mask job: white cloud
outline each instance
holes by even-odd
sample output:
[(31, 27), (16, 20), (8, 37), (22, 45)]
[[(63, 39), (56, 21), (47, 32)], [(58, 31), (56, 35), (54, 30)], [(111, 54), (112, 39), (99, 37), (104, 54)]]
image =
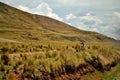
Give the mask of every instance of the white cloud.
[(37, 6), (38, 7), (33, 8), (29, 8), (25, 6), (21, 5), (17, 6), (18, 9), (29, 12), (35, 14), (37, 14), (47, 16), (55, 19), (60, 21), (64, 21), (63, 20), (61, 17), (60, 18), (58, 14), (54, 13), (52, 9), (47, 3), (43, 2), (42, 3)]
[(67, 15), (66, 16), (67, 21), (68, 20), (76, 18), (76, 16), (71, 13)]
[(93, 21), (97, 24), (102, 23), (102, 22), (98, 17), (94, 16), (89, 13), (88, 13), (84, 16), (80, 17), (82, 20)]
[(73, 25), (71, 23), (67, 23), (69, 25)]
[(115, 16), (119, 17), (120, 19), (120, 13), (118, 12), (114, 12)]
[(58, 20), (60, 21), (64, 21), (63, 20), (61, 17), (60, 18), (58, 14), (54, 13), (52, 9), (47, 3), (43, 2), (42, 3), (37, 6), (37, 7), (32, 9), (31, 11), (36, 14), (44, 15)]
[(83, 16), (78, 16), (74, 15), (71, 13), (66, 16), (66, 20), (69, 24), (70, 23), (75, 26), (81, 29), (94, 31), (98, 31), (98, 28), (96, 28), (100, 25), (98, 24), (102, 24), (102, 22), (100, 18), (89, 13), (85, 13), (87, 14)]
[(116, 33), (107, 33), (106, 35), (113, 38), (117, 40), (120, 40), (120, 35), (119, 37), (120, 34)]
[(52, 9), (50, 8), (48, 4), (43, 2), (43, 3), (40, 4), (36, 7), (31, 10), (35, 13), (38, 13), (42, 15), (49, 15), (47, 14), (52, 13)]
[[(69, 14), (70, 18), (69, 17), (67, 18), (66, 16), (67, 23), (70, 23), (78, 28), (85, 30), (91, 31), (95, 31), (106, 35), (113, 38), (118, 39), (120, 40), (120, 35), (119, 37), (120, 33), (120, 28), (116, 20), (118, 19), (114, 18), (113, 19), (112, 17), (113, 21), (111, 21), (111, 18), (103, 17), (96, 16), (89, 13), (85, 14), (87, 15), (81, 16), (79, 16), (73, 15), (77, 17), (74, 18), (74, 16), (71, 20), (71, 14), (70, 16)], [(111, 14), (111, 15), (108, 16), (115, 16)], [(70, 20), (67, 20), (68, 19)]]
[(25, 6), (21, 5), (20, 4), (17, 8), (21, 10), (29, 12), (29, 8)]
[(59, 3), (64, 4), (73, 5), (77, 4), (77, 1), (79, 3), (81, 1), (77, 0), (58, 0)]
[[(92, 8), (97, 8), (100, 9), (98, 8), (105, 9), (119, 8), (120, 6), (119, 4), (120, 2), (119, 0), (109, 0), (111, 1), (107, 0), (92, 0), (92, 3), (91, 0), (53, 0), (51, 1), (56, 1), (60, 3), (61, 4), (66, 5), (66, 4), (70, 6), (74, 6), (75, 7), (76, 6), (80, 8), (82, 7), (80, 6), (84, 6)], [(59, 5), (59, 4), (58, 3), (58, 5)], [(101, 7), (102, 6), (104, 7)]]
[(112, 25), (108, 25), (104, 27), (104, 31), (108, 31), (107, 30), (114, 32), (113, 31), (115, 32), (116, 30), (120, 30), (120, 27), (119, 26), (115, 24), (110, 24)]
[(7, 1), (6, 4), (10, 5), (9, 1), (8, 3)]

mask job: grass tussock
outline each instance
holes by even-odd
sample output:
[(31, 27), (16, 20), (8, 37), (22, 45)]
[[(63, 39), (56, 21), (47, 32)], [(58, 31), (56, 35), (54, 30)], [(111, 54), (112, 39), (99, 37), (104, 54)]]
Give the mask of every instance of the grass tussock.
[[(0, 64), (1, 62), (0, 69), (0, 78), (2, 79), (6, 79), (10, 80), (18, 78), (24, 78), (22, 79), (29, 78), (27, 79), (32, 78), (30, 79), (41, 78), (39, 77), (44, 75), (43, 74), (43, 73), (47, 75), (57, 74), (57, 72), (60, 74), (67, 72), (75, 71), (84, 65), (91, 65), (96, 69), (100, 70), (101, 68), (104, 69), (110, 65), (116, 64), (117, 60), (119, 60), (120, 58), (119, 48), (111, 46), (94, 45), (96, 44), (90, 45), (86, 44), (84, 48), (85, 49), (81, 48), (80, 44), (77, 43), (76, 45), (66, 46), (55, 48), (55, 46), (49, 45), (30, 45), (30, 47), (28, 43), (28, 45), (18, 44), (8, 44), (4, 43), (6, 44), (0, 44), (1, 45), (0, 48)], [(84, 71), (86, 70), (83, 67)], [(71, 70), (69, 71), (67, 70)], [(41, 71), (41, 75), (40, 74)]]

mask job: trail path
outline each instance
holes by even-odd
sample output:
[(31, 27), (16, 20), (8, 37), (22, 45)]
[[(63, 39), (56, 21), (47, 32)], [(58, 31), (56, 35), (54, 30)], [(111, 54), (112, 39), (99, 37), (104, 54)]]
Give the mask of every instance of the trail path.
[(18, 41), (8, 39), (0, 38), (0, 42), (8, 42), (19, 43), (23, 43)]

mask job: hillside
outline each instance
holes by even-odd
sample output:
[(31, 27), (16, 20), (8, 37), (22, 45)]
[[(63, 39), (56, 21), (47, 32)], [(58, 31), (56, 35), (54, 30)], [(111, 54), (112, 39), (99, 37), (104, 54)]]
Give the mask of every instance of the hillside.
[[(10, 6), (0, 2), (0, 80), (112, 80), (119, 79), (120, 71), (120, 50), (119, 41), (96, 32), (88, 31), (81, 30), (69, 25), (51, 18), (39, 15), (27, 13), (27, 12), (22, 11)], [(117, 45), (115, 44), (113, 43), (117, 43)]]
[(12, 7), (0, 2), (0, 38), (10, 39), (12, 40), (16, 40), (21, 42), (25, 42), (27, 41), (31, 42), (48, 41), (46, 40), (53, 41), (78, 41), (82, 40), (89, 41), (105, 41), (103, 42), (110, 41), (116, 41), (113, 39), (108, 37), (95, 32), (85, 31), (81, 30), (69, 25), (51, 18), (39, 15), (32, 14), (18, 10), (18, 9)]

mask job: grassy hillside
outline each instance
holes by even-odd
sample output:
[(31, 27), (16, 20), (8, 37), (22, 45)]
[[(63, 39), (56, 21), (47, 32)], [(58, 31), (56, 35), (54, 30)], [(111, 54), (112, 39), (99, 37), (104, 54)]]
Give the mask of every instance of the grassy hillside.
[[(32, 14), (25, 12), (21, 11), (17, 9), (0, 2), (0, 80), (91, 80), (111, 80), (115, 79), (116, 76), (119, 76), (120, 72), (118, 70), (120, 66), (118, 63), (120, 62), (120, 46), (113, 43), (119, 43), (119, 41), (117, 41), (104, 35), (100, 34), (96, 32), (84, 31), (59, 21), (44, 16)], [(84, 47), (82, 42), (79, 42), (84, 40)], [(117, 65), (116, 69), (112, 68)]]
[(114, 39), (110, 38), (100, 34), (96, 33), (97, 32), (84, 31), (71, 26), (64, 23), (44, 16), (36, 15), (21, 11), (17, 9), (7, 5), (0, 2), (0, 38), (10, 39), (12, 40), (16, 40), (22, 42), (40, 42), (47, 41), (45, 42), (52, 41), (67, 41), (65, 42), (74, 41), (78, 41), (82, 40), (91, 41), (114, 41)]

